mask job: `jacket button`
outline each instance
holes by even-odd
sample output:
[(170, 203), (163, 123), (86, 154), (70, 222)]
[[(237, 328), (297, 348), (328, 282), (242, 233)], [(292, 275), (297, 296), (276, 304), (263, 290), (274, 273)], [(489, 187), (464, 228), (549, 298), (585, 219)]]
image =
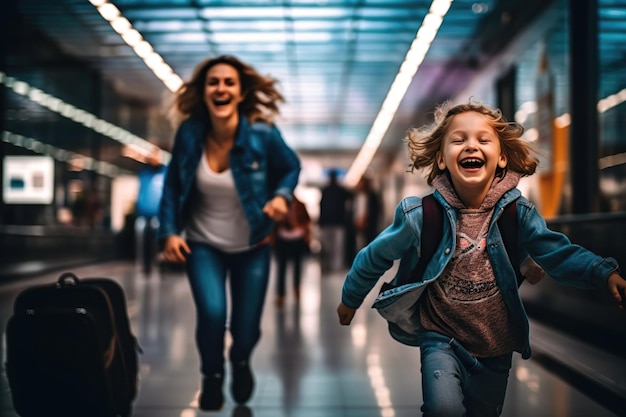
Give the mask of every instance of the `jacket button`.
[(450, 253), (451, 249), (450, 248), (446, 248), (445, 251), (445, 253), (446, 255)]

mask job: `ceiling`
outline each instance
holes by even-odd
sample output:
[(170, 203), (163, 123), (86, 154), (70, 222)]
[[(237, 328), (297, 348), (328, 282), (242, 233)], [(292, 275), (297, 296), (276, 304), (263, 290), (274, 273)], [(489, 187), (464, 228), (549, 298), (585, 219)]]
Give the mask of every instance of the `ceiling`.
[[(114, 0), (111, 1), (181, 78), (188, 78), (196, 64), (205, 58), (221, 54), (233, 54), (252, 64), (262, 73), (276, 78), (286, 98), (278, 124), (287, 140), (297, 149), (354, 150), (362, 145), (407, 52), (431, 4), (430, 0)], [(20, 0), (17, 7), (40, 30), (58, 44), (64, 52), (87, 62), (101, 70), (120, 93), (160, 106), (171, 93), (87, 0)], [(496, 8), (496, 0), (456, 0), (452, 4), (420, 70), (429, 79), (435, 80), (453, 59), (458, 66), (471, 65), (475, 50), (471, 42), (482, 20)], [(443, 96), (458, 87), (444, 83), (439, 85), (420, 86), (409, 91), (411, 108), (421, 101)]]
[[(339, 153), (354, 154), (363, 144), (405, 56), (431, 4), (431, 0), (112, 0), (113, 4), (174, 71), (185, 80), (190, 76), (196, 64), (209, 57), (221, 54), (233, 54), (255, 66), (261, 73), (276, 78), (286, 99), (278, 124), (286, 140), (300, 152)], [(494, 56), (547, 6), (557, 1), (567, 5), (566, 0), (454, 0), (431, 46), (407, 91), (382, 145), (393, 150), (400, 144), (403, 133), (412, 121), (431, 111), (433, 106), (463, 89), (481, 66)], [(117, 93), (162, 110), (172, 93), (151, 71), (88, 0), (21, 0), (14, 5), (25, 20), (53, 41), (66, 54), (88, 63), (108, 79)], [(599, 0), (601, 7), (601, 49), (620, 55), (613, 62), (623, 62), (626, 0)], [(167, 135), (163, 148), (171, 147), (171, 135)]]

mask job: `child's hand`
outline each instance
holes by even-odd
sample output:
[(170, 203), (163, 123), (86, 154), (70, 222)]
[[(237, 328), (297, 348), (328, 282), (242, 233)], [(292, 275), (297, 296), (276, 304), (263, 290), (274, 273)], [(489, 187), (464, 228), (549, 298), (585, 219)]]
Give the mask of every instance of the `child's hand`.
[(614, 272), (609, 276), (608, 281), (608, 288), (611, 295), (619, 304), (619, 308), (624, 309), (626, 306), (626, 281), (618, 273)]
[(348, 307), (346, 306), (342, 303), (340, 303), (337, 309), (340, 324), (345, 325), (349, 325), (351, 322), (355, 314), (356, 310)]

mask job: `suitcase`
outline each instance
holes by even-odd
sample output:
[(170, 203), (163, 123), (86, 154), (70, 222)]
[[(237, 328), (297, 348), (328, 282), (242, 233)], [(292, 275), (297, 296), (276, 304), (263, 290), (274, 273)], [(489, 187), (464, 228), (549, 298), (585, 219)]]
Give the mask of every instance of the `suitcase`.
[(140, 350), (136, 339), (132, 333), (127, 313), (125, 295), (120, 285), (108, 278), (88, 278), (79, 280), (73, 273), (63, 273), (56, 283), (35, 286), (22, 291), (15, 300), (12, 317), (8, 321), (6, 331), (6, 371), (15, 411), (22, 417), (37, 417), (50, 415), (108, 417), (129, 417), (138, 387), (138, 354)]

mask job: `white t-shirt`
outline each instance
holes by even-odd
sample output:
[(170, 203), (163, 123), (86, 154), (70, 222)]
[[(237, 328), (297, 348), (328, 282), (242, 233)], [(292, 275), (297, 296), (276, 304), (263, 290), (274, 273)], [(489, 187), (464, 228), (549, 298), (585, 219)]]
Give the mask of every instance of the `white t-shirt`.
[(244, 251), (250, 248), (249, 242), (250, 228), (237, 192), (230, 168), (218, 174), (211, 170), (205, 157), (202, 157), (196, 172), (196, 184), (198, 196), (191, 210), (191, 218), (186, 229), (187, 240), (207, 243), (221, 250), (232, 253)]

